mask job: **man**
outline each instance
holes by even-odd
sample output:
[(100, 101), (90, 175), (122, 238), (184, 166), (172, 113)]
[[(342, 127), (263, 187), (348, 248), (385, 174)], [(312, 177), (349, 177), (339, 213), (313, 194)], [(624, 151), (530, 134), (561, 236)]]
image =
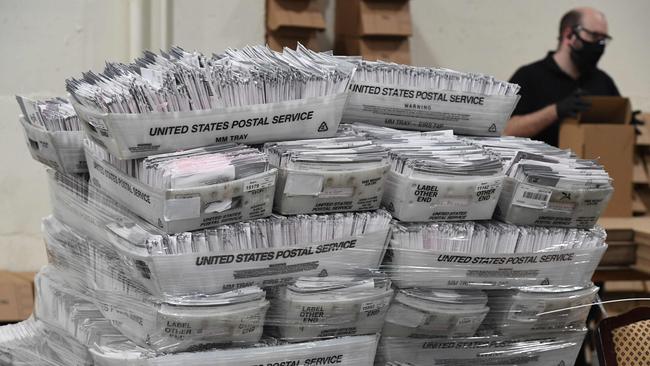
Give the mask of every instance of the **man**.
[(505, 134), (524, 137), (530, 137), (557, 146), (559, 131), (559, 121), (566, 117), (573, 116), (589, 108), (589, 104), (580, 96), (585, 95), (603, 95), (618, 96), (619, 92), (614, 82), (609, 75), (597, 68), (597, 64), (611, 38), (608, 34), (608, 25), (603, 13), (593, 8), (577, 8), (566, 13), (560, 21), (558, 49), (554, 52), (549, 52), (546, 58), (518, 69), (509, 81), (521, 85), (521, 98), (505, 129)]

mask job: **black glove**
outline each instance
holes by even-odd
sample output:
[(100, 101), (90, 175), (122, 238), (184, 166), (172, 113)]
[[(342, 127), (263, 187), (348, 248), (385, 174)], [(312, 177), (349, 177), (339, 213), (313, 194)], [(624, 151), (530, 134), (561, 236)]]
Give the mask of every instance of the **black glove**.
[(565, 98), (556, 103), (556, 108), (558, 119), (563, 119), (567, 117), (576, 117), (578, 113), (585, 111), (589, 109), (592, 104), (581, 97), (585, 94), (579, 89), (571, 94)]

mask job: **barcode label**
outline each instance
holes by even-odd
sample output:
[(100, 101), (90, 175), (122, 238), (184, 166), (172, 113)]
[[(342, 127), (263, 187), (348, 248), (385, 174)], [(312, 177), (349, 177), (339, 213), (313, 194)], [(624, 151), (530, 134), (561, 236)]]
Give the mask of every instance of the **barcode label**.
[(547, 208), (551, 197), (552, 191), (550, 188), (545, 188), (522, 183), (520, 183), (515, 192), (512, 203), (514, 205), (539, 209)]
[(529, 199), (542, 201), (546, 201), (547, 200), (549, 195), (542, 193), (528, 192), (528, 191), (523, 193), (523, 197)]

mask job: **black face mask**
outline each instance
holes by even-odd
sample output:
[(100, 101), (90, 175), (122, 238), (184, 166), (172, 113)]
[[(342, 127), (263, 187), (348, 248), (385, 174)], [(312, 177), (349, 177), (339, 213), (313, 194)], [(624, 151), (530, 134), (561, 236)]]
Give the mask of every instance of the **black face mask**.
[(584, 40), (576, 34), (576, 37), (582, 42), (582, 48), (578, 49), (572, 46), (571, 47), (570, 57), (580, 72), (585, 73), (593, 71), (604, 52), (605, 45), (599, 42), (589, 42)]

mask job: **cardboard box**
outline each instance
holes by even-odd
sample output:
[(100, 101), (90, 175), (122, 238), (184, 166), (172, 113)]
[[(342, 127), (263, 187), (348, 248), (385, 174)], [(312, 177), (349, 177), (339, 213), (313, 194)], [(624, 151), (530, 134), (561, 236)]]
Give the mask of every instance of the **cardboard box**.
[(409, 0), (337, 0), (336, 7), (336, 17), (335, 32), (337, 35), (350, 36), (398, 36), (407, 37), (412, 35), (412, 30)]
[(608, 247), (600, 262), (599, 266), (626, 266), (635, 264), (636, 258), (637, 245), (633, 242), (623, 242), (611, 241), (607, 240)]
[(347, 36), (336, 36), (335, 52), (338, 54), (355, 55), (361, 55), (364, 59), (372, 61), (380, 60), (393, 62), (403, 64), (411, 64), (411, 58), (409, 40), (407, 37), (369, 37)]
[(632, 188), (634, 160), (635, 131), (633, 126), (629, 124), (631, 117), (631, 110), (629, 98), (617, 97), (594, 96), (586, 98), (592, 102), (592, 108), (575, 118), (562, 120), (560, 128), (559, 144), (560, 148), (569, 148), (576, 152), (580, 157), (590, 159), (598, 159), (613, 179), (614, 193), (602, 216), (612, 216), (627, 217), (632, 215)]
[(5, 271), (0, 271), (0, 322), (13, 322), (25, 320), (31, 315), (34, 303), (34, 297), (33, 286), (31, 282), (11, 272)]
[(632, 267), (635, 269), (642, 272), (650, 274), (650, 260), (645, 257), (637, 257), (636, 264)]
[(13, 274), (27, 281), (31, 284), (34, 295), (36, 293), (35, 291), (34, 284), (35, 278), (38, 272), (13, 272)]
[(312, 50), (317, 51), (321, 51), (321, 33), (318, 31), (298, 29), (287, 28), (275, 31), (268, 31), (266, 35), (266, 42), (270, 48), (277, 51), (281, 51), (284, 47), (288, 47), (295, 50), (298, 43), (299, 43)]
[(641, 113), (636, 116), (636, 118), (644, 123), (643, 125), (639, 125), (635, 126), (638, 133), (636, 140), (636, 146), (650, 146), (650, 113)]
[(636, 216), (642, 216), (646, 214), (647, 212), (647, 207), (646, 205), (637, 192), (635, 192), (637, 191), (633, 192), (633, 202), (632, 206), (633, 210), (633, 214)]
[(267, 0), (266, 5), (266, 21), (267, 29), (275, 31), (281, 28), (299, 28), (315, 30), (325, 30), (325, 21), (321, 5), (319, 1), (305, 0)]
[(610, 293), (616, 292), (633, 293), (641, 293), (646, 291), (645, 285), (644, 281), (608, 281), (604, 283), (603, 290)]
[(637, 198), (643, 206), (647, 209), (650, 205), (650, 187), (648, 186), (642, 186), (638, 185), (640, 186), (635, 187), (634, 197), (635, 201)]
[[(635, 233), (632, 228), (609, 229), (605, 227), (607, 235), (607, 241), (618, 242), (634, 242)], [(602, 226), (600, 222), (598, 223)]]
[(646, 170), (646, 165), (644, 162), (642, 157), (637, 153), (635, 153), (634, 156), (633, 180), (633, 184), (648, 184), (648, 174)]

